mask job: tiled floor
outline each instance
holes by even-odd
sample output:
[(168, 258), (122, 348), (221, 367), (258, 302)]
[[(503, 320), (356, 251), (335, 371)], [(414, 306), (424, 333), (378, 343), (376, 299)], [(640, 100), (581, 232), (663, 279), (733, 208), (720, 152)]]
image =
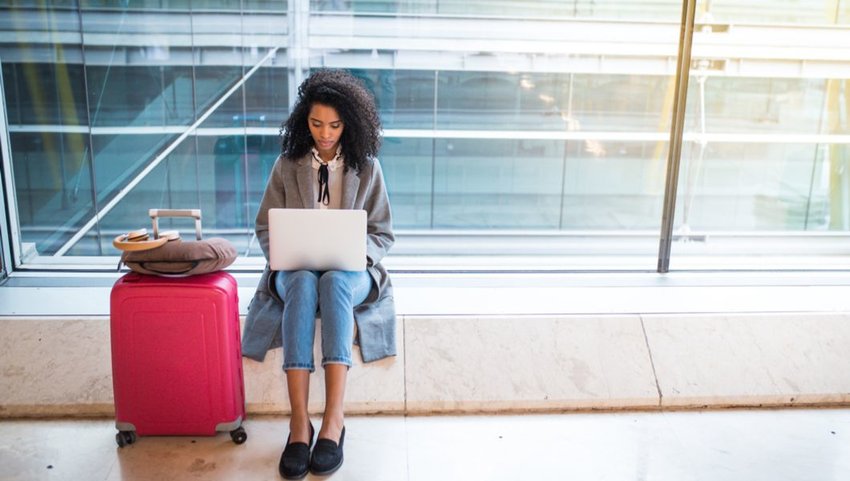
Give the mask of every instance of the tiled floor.
[[(584, 413), (534, 415), (399, 417), (364, 416), (348, 418), (344, 468), (329, 478), (306, 477), (312, 479), (380, 481), (507, 480), (639, 480), (677, 481), (700, 480), (828, 481), (850, 479), (850, 409), (791, 409), (711, 411)], [(286, 435), (286, 417), (256, 417), (246, 422), (249, 440), (238, 447), (224, 434), (212, 438), (148, 437), (120, 450), (114, 442), (114, 428), (110, 420), (0, 421), (0, 479), (5, 480), (236, 480), (278, 480), (277, 463)]]

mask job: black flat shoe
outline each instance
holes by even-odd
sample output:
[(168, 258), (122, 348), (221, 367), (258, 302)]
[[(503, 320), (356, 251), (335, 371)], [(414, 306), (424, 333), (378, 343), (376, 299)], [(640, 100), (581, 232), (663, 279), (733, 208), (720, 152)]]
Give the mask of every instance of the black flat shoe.
[(323, 476), (331, 474), (338, 470), (341, 466), (343, 462), (343, 446), (345, 434), (345, 427), (343, 427), (338, 444), (332, 440), (321, 438), (317, 440), (310, 462), (310, 470), (314, 475)]
[(310, 448), (312, 444), (314, 429), (312, 423), (310, 423), (310, 444), (301, 442), (289, 443), (291, 434), (287, 437), (287, 442), (279, 463), (279, 470), (280, 474), (284, 479), (295, 480), (304, 478), (308, 472), (310, 463)]

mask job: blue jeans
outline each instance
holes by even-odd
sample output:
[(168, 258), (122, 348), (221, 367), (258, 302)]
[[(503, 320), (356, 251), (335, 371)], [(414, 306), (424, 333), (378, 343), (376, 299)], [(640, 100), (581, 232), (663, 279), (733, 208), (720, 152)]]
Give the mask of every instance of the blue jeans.
[(365, 300), (371, 289), (371, 276), (365, 271), (327, 271), (323, 272), (302, 270), (298, 271), (278, 271), (275, 276), (275, 287), (279, 296), (284, 302), (282, 325), (282, 335), (284, 354), (283, 369), (304, 369), (314, 371), (313, 349), (317, 309), (321, 313), (322, 364), (335, 363), (351, 366), (354, 329), (353, 308)]

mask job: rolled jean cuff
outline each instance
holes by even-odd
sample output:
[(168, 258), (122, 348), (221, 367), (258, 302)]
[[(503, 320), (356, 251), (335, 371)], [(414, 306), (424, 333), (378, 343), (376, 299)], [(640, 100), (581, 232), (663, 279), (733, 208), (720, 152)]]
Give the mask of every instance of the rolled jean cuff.
[(349, 368), (352, 367), (352, 362), (350, 358), (338, 357), (329, 357), (322, 360), (322, 365), (323, 367), (329, 364), (342, 364), (348, 366)]
[(311, 373), (315, 371), (315, 366), (311, 363), (307, 364), (303, 363), (283, 363), (283, 371), (290, 370), (309, 370)]

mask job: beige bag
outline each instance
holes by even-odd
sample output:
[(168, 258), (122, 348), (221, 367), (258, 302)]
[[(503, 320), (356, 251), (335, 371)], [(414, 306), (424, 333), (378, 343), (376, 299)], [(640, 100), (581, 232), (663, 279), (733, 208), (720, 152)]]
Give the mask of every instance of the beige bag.
[(150, 209), (149, 214), (152, 219), (154, 241), (161, 239), (158, 227), (158, 217), (195, 217), (196, 241), (170, 240), (156, 247), (143, 250), (124, 250), (120, 260), (133, 271), (144, 274), (177, 277), (208, 273), (221, 270), (232, 264), (237, 256), (236, 248), (227, 239), (219, 238), (201, 239), (201, 214), (199, 209), (173, 210)]

